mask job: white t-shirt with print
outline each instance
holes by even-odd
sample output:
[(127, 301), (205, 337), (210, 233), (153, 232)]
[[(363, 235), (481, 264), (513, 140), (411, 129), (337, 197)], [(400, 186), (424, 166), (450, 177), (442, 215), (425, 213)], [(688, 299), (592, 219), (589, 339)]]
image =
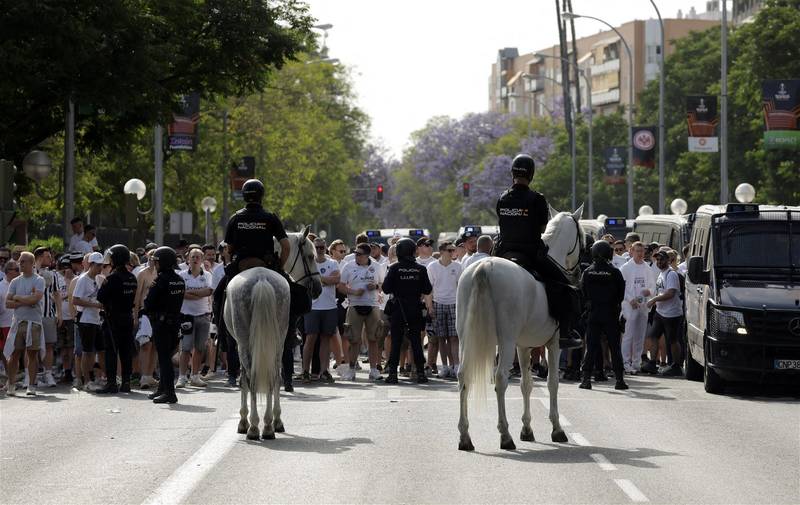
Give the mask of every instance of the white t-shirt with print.
[(456, 302), (456, 298), (458, 281), (464, 267), (460, 262), (453, 261), (447, 266), (442, 265), (441, 261), (437, 261), (427, 265), (427, 270), (430, 281), (433, 287), (433, 301), (438, 304), (447, 305), (454, 305)]
[(416, 258), (416, 262), (421, 265), (426, 267), (433, 262), (437, 261), (437, 259), (432, 256), (426, 258), (418, 257)]
[[(101, 282), (101, 276), (97, 275), (93, 280), (87, 273), (83, 273), (78, 279), (73, 294), (73, 298), (79, 298), (85, 301), (97, 302), (97, 294), (99, 289), (98, 282)], [(77, 310), (81, 313), (80, 323), (85, 324), (94, 324), (101, 325), (100, 309), (93, 307), (87, 307), (76, 305)]]
[(364, 289), (363, 295), (348, 295), (349, 305), (358, 306), (372, 306), (379, 307), (378, 290), (366, 290), (367, 284), (381, 284), (383, 280), (384, 267), (371, 260), (368, 265), (359, 265), (355, 262), (345, 264), (342, 270), (340, 282), (349, 285), (351, 289), (355, 290)]
[(670, 289), (675, 289), (675, 294), (671, 299), (663, 301), (656, 302), (656, 311), (663, 317), (677, 317), (683, 315), (683, 309), (682, 302), (680, 298), (680, 285), (679, 274), (668, 267), (665, 271), (661, 271), (656, 282), (656, 294), (660, 295)]
[[(327, 285), (323, 284), (321, 293), (319, 297), (313, 300), (312, 305), (312, 310), (328, 310), (335, 309), (337, 305), (336, 298), (336, 290), (335, 285)], [(317, 262), (317, 267), (322, 277), (327, 277), (331, 275), (335, 272), (339, 271), (339, 263), (329, 257), (328, 257), (321, 263)]]
[[(76, 252), (80, 251), (83, 252), (79, 247), (79, 243), (83, 242), (91, 247), (99, 247), (96, 237), (93, 238), (91, 242), (86, 242), (83, 240), (84, 234), (82, 233), (80, 234), (74, 234), (70, 237), (69, 248), (69, 252)], [(91, 252), (91, 248), (90, 250), (85, 252)], [(86, 246), (80, 246), (84, 248)]]
[[(194, 290), (206, 289), (212, 287), (212, 278), (211, 274), (203, 269), (201, 269), (200, 274), (195, 277), (190, 270), (182, 270), (178, 275), (184, 280), (186, 292), (188, 293)], [(190, 299), (184, 298), (180, 313), (187, 315), (196, 316), (204, 315), (210, 312), (210, 296), (197, 299)]]

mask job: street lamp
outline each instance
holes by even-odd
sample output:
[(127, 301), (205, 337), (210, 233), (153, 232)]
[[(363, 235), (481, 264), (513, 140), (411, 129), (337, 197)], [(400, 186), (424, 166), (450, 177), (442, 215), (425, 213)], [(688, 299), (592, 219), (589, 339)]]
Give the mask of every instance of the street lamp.
[[(146, 185), (141, 179), (133, 178), (125, 182), (123, 189), (124, 194), (129, 195), (135, 195), (138, 201), (142, 200), (146, 194)], [(153, 205), (150, 209), (143, 211), (138, 209), (138, 203), (136, 209), (138, 214), (145, 215), (153, 211)]]
[(652, 215), (654, 212), (652, 207), (648, 205), (643, 205), (639, 208), (639, 212), (638, 212), (640, 216), (648, 215)]
[(209, 243), (210, 238), (211, 234), (211, 226), (210, 215), (215, 211), (217, 206), (217, 202), (215, 198), (208, 196), (201, 199), (201, 207), (205, 214), (205, 244)]
[(39, 197), (45, 200), (53, 200), (57, 198), (61, 195), (61, 172), (59, 169), (59, 181), (57, 193), (52, 196), (45, 195), (41, 190), (41, 184), (50, 174), (52, 170), (52, 162), (48, 155), (44, 151), (34, 150), (26, 155), (23, 160), (23, 173), (35, 182), (34, 186), (35, 190)]
[(756, 194), (755, 189), (751, 184), (747, 183), (741, 183), (736, 187), (735, 192), (735, 196), (738, 202), (743, 203), (751, 203), (754, 199)]
[(563, 12), (561, 16), (568, 20), (570, 19), (583, 18), (591, 19), (601, 23), (613, 30), (623, 43), (628, 57), (629, 77), (628, 75), (629, 101), (629, 105), (627, 113), (629, 126), (628, 143), (628, 164), (629, 168), (627, 176), (627, 202), (628, 218), (634, 218), (634, 208), (633, 187), (634, 172), (632, 164), (633, 160), (632, 133), (633, 124), (632, 117), (632, 112), (634, 104), (633, 69), (633, 62), (632, 53), (629, 45), (626, 40), (616, 28), (602, 19), (591, 16), (578, 14), (567, 12)]
[(659, 172), (659, 213), (664, 214), (665, 192), (665, 175), (664, 171), (665, 151), (664, 145), (665, 141), (664, 106), (665, 85), (664, 64), (665, 43), (664, 24), (658, 8), (654, 0), (650, 1), (656, 12), (660, 27), (660, 47), (659, 70), (659, 136), (659, 162), (658, 166)]
[(688, 205), (686, 201), (680, 198), (676, 198), (671, 202), (670, 207), (671, 212), (675, 215), (681, 215), (685, 214), (688, 208)]

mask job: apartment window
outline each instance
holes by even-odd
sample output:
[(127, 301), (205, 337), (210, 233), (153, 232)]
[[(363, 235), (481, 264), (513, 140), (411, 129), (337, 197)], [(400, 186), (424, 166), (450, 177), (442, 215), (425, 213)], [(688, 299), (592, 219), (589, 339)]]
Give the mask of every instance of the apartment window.
[(612, 60), (619, 59), (619, 42), (607, 45), (603, 49), (603, 60), (604, 62)]
[(654, 64), (658, 63), (658, 45), (648, 45), (646, 49), (646, 64)]

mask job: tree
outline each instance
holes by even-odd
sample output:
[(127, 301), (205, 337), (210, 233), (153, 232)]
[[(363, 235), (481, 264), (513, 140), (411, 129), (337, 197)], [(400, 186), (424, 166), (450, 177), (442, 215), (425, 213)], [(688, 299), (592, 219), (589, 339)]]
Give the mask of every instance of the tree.
[(198, 90), (206, 100), (218, 95), (240, 96), (263, 89), (271, 70), (279, 69), (308, 44), (312, 19), (306, 5), (296, 0), (122, 0), (107, 2), (88, 0), (36, 0), (28, 1), (0, 0), (0, 59), (3, 63), (3, 78), (0, 82), (0, 154), (19, 162), (30, 149), (63, 130), (66, 103), (69, 97), (80, 106), (78, 143), (89, 151), (125, 149), (138, 128), (168, 121), (180, 95)]

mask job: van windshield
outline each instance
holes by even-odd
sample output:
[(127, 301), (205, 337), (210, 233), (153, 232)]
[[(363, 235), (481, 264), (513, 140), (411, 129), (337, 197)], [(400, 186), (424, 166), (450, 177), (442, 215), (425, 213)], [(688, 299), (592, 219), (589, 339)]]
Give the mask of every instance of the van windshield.
[(732, 221), (720, 224), (718, 230), (718, 244), (715, 260), (717, 266), (729, 268), (795, 268), (800, 267), (800, 223), (785, 221), (768, 221), (764, 220), (739, 223)]

